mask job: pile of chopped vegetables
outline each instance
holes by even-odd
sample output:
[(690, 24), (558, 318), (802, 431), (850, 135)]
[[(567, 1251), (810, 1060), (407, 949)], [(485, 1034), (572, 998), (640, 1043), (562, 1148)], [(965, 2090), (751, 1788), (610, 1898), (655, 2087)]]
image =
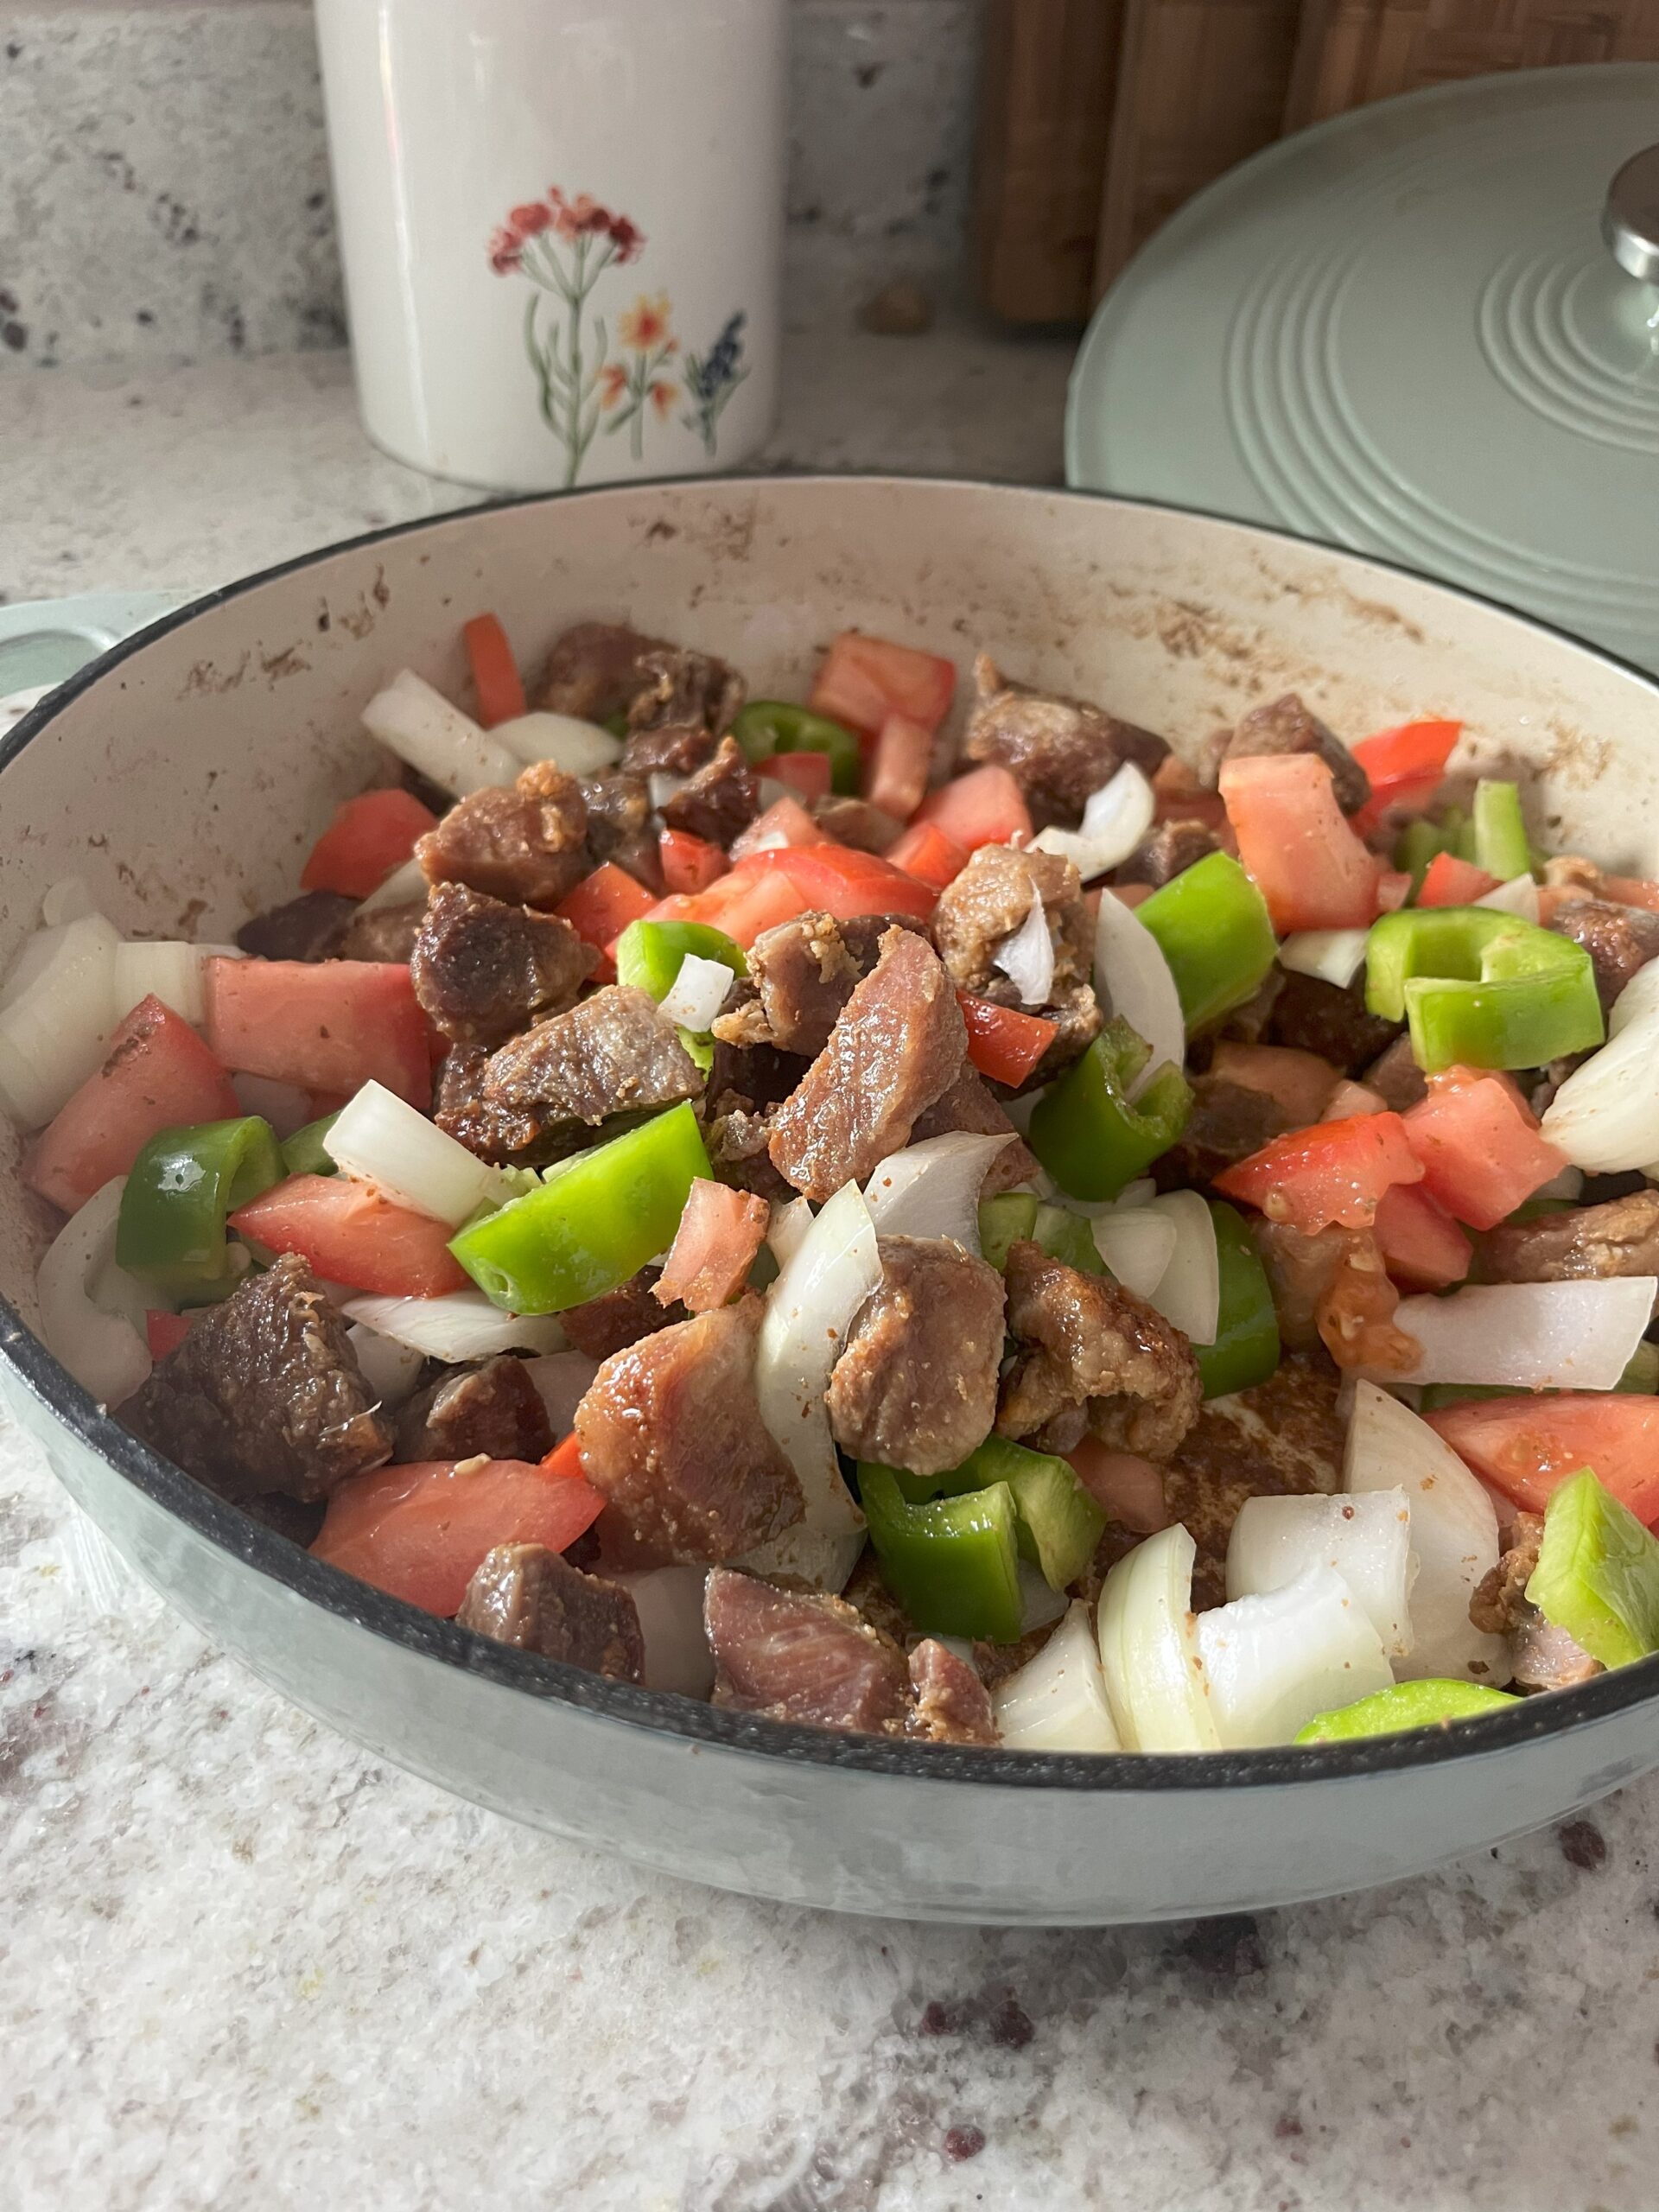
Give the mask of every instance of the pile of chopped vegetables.
[(602, 623), (566, 631), (528, 688), (499, 622), (469, 621), (466, 705), (404, 670), (363, 710), (388, 773), (340, 807), (305, 861), (299, 894), (220, 944), (123, 940), (79, 880), (57, 884), (0, 991), (0, 1102), (29, 1137), (23, 1173), (65, 1220), (38, 1271), (41, 1334), (79, 1382), (188, 1474), (349, 1574), (488, 1637), (613, 1677), (819, 1727), (1037, 1751), (1169, 1752), (1334, 1740), (1462, 1721), (1659, 1651), (1659, 885), (1536, 851), (1516, 785), (1452, 772), (1461, 725), (1420, 719), (1346, 747), (1293, 695), (1186, 753), (1099, 707), (1007, 679), (982, 657), (963, 716), (950, 661), (855, 632), (833, 640), (804, 702), (755, 699), (722, 660)]

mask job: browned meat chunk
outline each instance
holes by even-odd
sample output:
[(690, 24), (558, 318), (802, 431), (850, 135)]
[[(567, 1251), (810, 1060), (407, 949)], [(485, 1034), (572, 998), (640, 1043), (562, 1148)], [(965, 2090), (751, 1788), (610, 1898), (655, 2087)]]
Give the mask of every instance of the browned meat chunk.
[(487, 787), (462, 798), (416, 846), (416, 855), (429, 883), (458, 882), (511, 904), (551, 908), (568, 894), (588, 869), (586, 806), (578, 783), (550, 762), (526, 767), (512, 787)]
[(1482, 1235), (1477, 1243), (1482, 1279), (1514, 1284), (1578, 1279), (1659, 1274), (1659, 1192), (1645, 1189), (1609, 1201), (1542, 1215), (1532, 1220), (1503, 1224)]
[(1144, 883), (1160, 887), (1221, 847), (1214, 833), (1204, 822), (1194, 819), (1174, 819), (1158, 823), (1116, 873), (1115, 880), (1126, 883)]
[(804, 1504), (798, 1477), (761, 1420), (752, 1371), (764, 1304), (753, 1292), (736, 1303), (669, 1326), (607, 1358), (577, 1409), (575, 1425), (587, 1477), (644, 1540), (674, 1559), (696, 1564), (728, 1559), (752, 1551), (799, 1520)]
[(1318, 1320), (1319, 1307), (1335, 1283), (1353, 1241), (1353, 1233), (1333, 1224), (1310, 1235), (1287, 1224), (1253, 1216), (1249, 1225), (1272, 1290), (1282, 1343), (1288, 1351), (1313, 1352), (1321, 1347)]
[(645, 1268), (611, 1292), (565, 1311), (559, 1318), (570, 1344), (595, 1361), (602, 1360), (688, 1317), (683, 1306), (664, 1305), (654, 1295), (658, 1270)]
[(586, 810), (589, 850), (594, 863), (600, 863), (635, 845), (643, 837), (649, 842), (648, 823), (651, 810), (648, 786), (645, 778), (606, 770), (579, 779)]
[(552, 648), (542, 677), (539, 705), (545, 710), (600, 722), (631, 708), (635, 698), (652, 680), (645, 663), (645, 655), (672, 650), (664, 642), (642, 634), (626, 625), (589, 621), (575, 625), (560, 636)]
[(753, 820), (761, 809), (758, 779), (735, 740), (727, 735), (710, 758), (662, 808), (664, 823), (670, 828), (689, 832), (724, 848)]
[(1290, 1117), (1269, 1094), (1210, 1072), (1192, 1078), (1192, 1108), (1179, 1142), (1154, 1164), (1152, 1173), (1161, 1191), (1206, 1185), (1228, 1166), (1246, 1157), (1291, 1127)]
[(236, 944), (249, 956), (273, 960), (317, 963), (336, 956), (341, 940), (355, 912), (357, 901), (333, 892), (308, 892), (245, 923), (236, 932)]
[(1382, 1097), (1387, 1108), (1402, 1114), (1427, 1096), (1427, 1080), (1416, 1059), (1408, 1034), (1402, 1034), (1360, 1074), (1358, 1080)]
[(827, 1200), (849, 1179), (863, 1182), (884, 1157), (910, 1142), (914, 1122), (954, 1084), (966, 1059), (966, 1027), (944, 967), (925, 939), (902, 929), (889, 929), (882, 938), (877, 965), (854, 988), (825, 1045), (790, 1098), (777, 1109), (768, 1147), (772, 1162), (790, 1183), (814, 1200)]
[(593, 951), (566, 919), (499, 900), (458, 883), (442, 883), (431, 893), (410, 962), (415, 995), (436, 1027), (454, 1044), (492, 1048), (544, 1017), (569, 1007), (596, 961)]
[(1537, 1566), (1544, 1525), (1542, 1516), (1517, 1512), (1506, 1548), (1475, 1591), (1469, 1607), (1471, 1624), (1483, 1632), (1509, 1637), (1516, 1687), (1525, 1691), (1572, 1687), (1603, 1671), (1600, 1666), (1565, 1630), (1548, 1621), (1525, 1597), (1526, 1587)]
[(1262, 1042), (1288, 972), (1274, 965), (1250, 999), (1228, 1014), (1214, 1033), (1217, 1039), (1248, 1044)]
[(1092, 986), (1094, 932), (1075, 864), (1056, 855), (998, 846), (980, 848), (940, 896), (932, 926), (939, 953), (957, 989), (1015, 1008), (1026, 1005), (1017, 987), (995, 964), (997, 957), (1029, 917), (1034, 898), (1041, 900), (1053, 950), (1053, 976), (1048, 996), (1040, 1007), (1027, 1008), (1058, 1023), (1059, 1030), (1032, 1078), (1045, 1083), (1082, 1054), (1100, 1030), (1103, 1019)]
[(905, 825), (895, 817), (863, 799), (853, 796), (833, 794), (813, 800), (810, 811), (834, 842), (883, 855), (898, 839)]
[(533, 1116), (492, 1105), (483, 1098), (480, 1085), (490, 1058), (486, 1049), (454, 1046), (439, 1066), (435, 1084), (433, 1117), (437, 1126), (480, 1157), (500, 1165), (530, 1165), (541, 1156), (537, 1142), (541, 1126)]
[(1037, 1161), (983, 1078), (970, 1066), (965, 1066), (954, 1085), (916, 1121), (912, 1135), (912, 1143), (954, 1132), (990, 1135), (1008, 1133), (1012, 1140), (992, 1159), (982, 1185), (982, 1197), (995, 1195), (1032, 1179), (1039, 1172)]
[(338, 946), (338, 957), (346, 960), (396, 964), (409, 963), (427, 909), (424, 899), (411, 903), (358, 910)]
[(280, 1256), (267, 1272), (249, 1276), (226, 1301), (206, 1310), (177, 1348), (156, 1365), (141, 1389), (121, 1407), (121, 1420), (136, 1434), (210, 1488), (235, 1501), (263, 1492), (281, 1492), (306, 1501), (326, 1497), (343, 1479), (380, 1465), (392, 1456), (392, 1426), (378, 1412), (340, 1318), (302, 1260), (292, 1255)]
[(1370, 1065), (1399, 1035), (1399, 1027), (1368, 1012), (1360, 989), (1345, 989), (1313, 976), (1287, 971), (1264, 1030), (1264, 1042), (1312, 1052), (1351, 1078)]
[(536, 1543), (501, 1545), (487, 1554), (472, 1578), (456, 1619), (458, 1625), (503, 1643), (613, 1679), (639, 1682), (643, 1678), (644, 1643), (634, 1600), (620, 1586), (580, 1570), (561, 1555)]
[(1659, 912), (1618, 905), (1599, 899), (1589, 898), (1560, 905), (1548, 926), (1584, 948), (1590, 955), (1603, 1010), (1607, 1012), (1635, 974), (1659, 954)]
[(836, 1444), (853, 1456), (929, 1476), (955, 1468), (988, 1436), (995, 1419), (1003, 1337), (1004, 1287), (1001, 1274), (982, 1260), (943, 1240), (887, 1236), (877, 1240), (884, 1281), (859, 1310), (830, 1376), (826, 1400)]
[(410, 1400), (397, 1414), (395, 1459), (399, 1461), (459, 1460), (477, 1457), (539, 1462), (556, 1441), (547, 1409), (523, 1359), (500, 1355), (475, 1368), (452, 1371)]
[(1127, 761), (1133, 761), (1149, 775), (1169, 752), (1164, 740), (1082, 702), (1006, 680), (988, 657), (981, 655), (974, 666), (978, 698), (970, 714), (963, 748), (969, 761), (1000, 763), (1010, 771), (1021, 787), (1038, 829), (1056, 823), (1074, 828), (1079, 822), (1085, 802)]
[(668, 646), (645, 652), (639, 663), (645, 681), (628, 709), (630, 735), (620, 765), (629, 773), (645, 775), (657, 771), (691, 774), (714, 756), (717, 740), (727, 729), (744, 701), (745, 687), (741, 678), (723, 662), (697, 652)]
[(802, 915), (760, 933), (750, 949), (747, 963), (755, 996), (715, 1019), (714, 1035), (736, 1045), (766, 1045), (810, 1058), (821, 1052), (863, 970), (844, 941), (838, 923), (827, 913)]
[(1368, 775), (1344, 745), (1307, 709), (1298, 695), (1292, 693), (1249, 711), (1232, 732), (1223, 757), (1226, 759), (1315, 753), (1332, 768), (1338, 802), (1344, 812), (1352, 812), (1370, 797)]
[(909, 1656), (908, 1671), (916, 1702), (907, 1719), (907, 1732), (915, 1738), (942, 1744), (991, 1745), (998, 1740), (989, 1693), (975, 1669), (956, 1653), (934, 1639), (926, 1639)]
[(674, 1024), (661, 1014), (647, 992), (631, 987), (610, 986), (508, 1042), (493, 1054), (479, 1077), (479, 1094), (485, 1106), (529, 1118), (540, 1129), (573, 1122), (594, 1126), (613, 1114), (665, 1107), (701, 1095), (702, 1075), (681, 1043)]
[(1107, 1279), (1088, 1276), (1050, 1258), (1033, 1241), (1014, 1243), (1006, 1268), (1008, 1327), (1020, 1346), (1013, 1366), (1004, 1379), (996, 1427), (1000, 1434), (1016, 1439), (1038, 1436), (1044, 1449), (1065, 1452), (1090, 1431), (1107, 1444), (1158, 1461), (1167, 1458), (1195, 1422), (1203, 1396), (1199, 1371), (1187, 1339), (1145, 1301)]
[(849, 1732), (900, 1733), (911, 1699), (905, 1656), (894, 1643), (837, 1597), (785, 1591), (741, 1573), (717, 1567), (709, 1575), (705, 1595), (704, 1623), (717, 1667), (714, 1704), (798, 1723)]
[(1564, 1629), (1551, 1622), (1535, 1608), (1529, 1608), (1528, 1618), (1517, 1624), (1510, 1641), (1514, 1687), (1525, 1692), (1570, 1688), (1590, 1680), (1605, 1670)]
[(705, 1147), (717, 1180), (732, 1187), (749, 1192), (772, 1201), (788, 1201), (797, 1195), (772, 1163), (768, 1148), (771, 1134), (771, 1115), (742, 1094), (728, 1090), (716, 1098), (704, 1132)]

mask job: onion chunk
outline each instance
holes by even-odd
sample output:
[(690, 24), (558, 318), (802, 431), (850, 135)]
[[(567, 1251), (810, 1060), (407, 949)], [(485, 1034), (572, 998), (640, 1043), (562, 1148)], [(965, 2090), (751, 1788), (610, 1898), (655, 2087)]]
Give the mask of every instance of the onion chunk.
[(795, 1467), (805, 1500), (804, 1528), (822, 1535), (849, 1535), (863, 1526), (863, 1516), (841, 1477), (824, 1400), (830, 1376), (855, 1313), (883, 1281), (874, 1225), (859, 1186), (849, 1182), (827, 1202), (788, 1259), (769, 1292), (757, 1351), (755, 1380), (763, 1423)]
[(1414, 1384), (1436, 1382), (1500, 1386), (1522, 1390), (1555, 1389), (1572, 1390), (1611, 1389), (1618, 1382), (1646, 1330), (1659, 1289), (1659, 1278), (1649, 1276), (1466, 1287), (1446, 1296), (1414, 1296), (1402, 1300), (1395, 1315), (1396, 1325), (1421, 1346), (1421, 1359), (1405, 1378)]

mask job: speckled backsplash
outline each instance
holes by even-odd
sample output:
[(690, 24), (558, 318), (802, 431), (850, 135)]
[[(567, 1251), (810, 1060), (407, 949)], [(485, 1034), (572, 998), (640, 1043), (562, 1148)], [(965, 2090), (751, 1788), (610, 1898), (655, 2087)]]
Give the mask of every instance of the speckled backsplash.
[[(104, 359), (155, 360), (339, 346), (346, 338), (309, 0), (148, 0), (123, 9), (58, 1), (0, 12), (0, 370)], [(952, 270), (959, 260), (968, 194), (981, 0), (793, 0), (789, 251), (793, 286)]]

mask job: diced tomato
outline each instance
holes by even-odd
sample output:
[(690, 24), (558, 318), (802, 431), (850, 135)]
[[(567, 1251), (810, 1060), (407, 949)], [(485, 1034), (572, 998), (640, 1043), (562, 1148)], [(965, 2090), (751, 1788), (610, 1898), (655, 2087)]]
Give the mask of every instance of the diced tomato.
[(1367, 836), (1391, 808), (1421, 809), (1434, 797), (1463, 728), (1460, 721), (1426, 720), (1395, 727), (1363, 741), (1351, 749), (1371, 783), (1371, 796), (1351, 818), (1357, 834)]
[(699, 1177), (693, 1181), (668, 1258), (655, 1288), (655, 1295), (665, 1305), (677, 1300), (694, 1313), (724, 1305), (743, 1287), (768, 1226), (770, 1209), (765, 1198)]
[(585, 1466), (577, 1434), (573, 1428), (538, 1464), (545, 1473), (566, 1479), (585, 1479)]
[(1426, 872), (1415, 901), (1421, 908), (1471, 905), (1499, 886), (1499, 879), (1479, 868), (1449, 853), (1442, 852), (1433, 857)]
[(1421, 1363), (1421, 1345), (1398, 1327), (1395, 1318), (1402, 1294), (1379, 1264), (1372, 1239), (1358, 1236), (1344, 1239), (1329, 1281), (1318, 1300), (1315, 1313), (1317, 1332), (1338, 1367), (1344, 1370), (1364, 1370), (1373, 1373), (1408, 1374)]
[(901, 714), (890, 714), (882, 724), (867, 771), (865, 789), (871, 803), (901, 821), (907, 820), (925, 797), (934, 735), (929, 728)]
[(313, 1554), (373, 1586), (442, 1617), (453, 1618), (459, 1610), (472, 1577), (490, 1551), (500, 1544), (532, 1543), (563, 1553), (594, 1522), (604, 1501), (584, 1479), (565, 1477), (528, 1461), (488, 1460), (397, 1464), (346, 1479), (332, 1492), (321, 1530), (311, 1548)]
[(1647, 1525), (1659, 1520), (1659, 1399), (1646, 1395), (1601, 1392), (1525, 1395), (1455, 1403), (1427, 1415), (1430, 1423), (1480, 1478), (1529, 1511), (1541, 1512), (1554, 1488), (1587, 1465), (1605, 1487)]
[(1161, 1468), (1147, 1459), (1109, 1446), (1092, 1437), (1087, 1437), (1065, 1457), (1084, 1488), (1111, 1519), (1135, 1534), (1154, 1534), (1170, 1524)]
[(759, 936), (807, 911), (813, 903), (788, 876), (763, 864), (772, 855), (760, 855), (743, 868), (735, 868), (700, 897), (697, 913), (685, 918), (709, 921), (747, 950)]
[(1058, 1033), (1058, 1025), (1049, 1019), (958, 992), (958, 1001), (968, 1030), (968, 1058), (976, 1069), (988, 1078), (1018, 1088), (1035, 1069)]
[(1379, 915), (1397, 911), (1406, 905), (1410, 896), (1412, 878), (1409, 873), (1384, 868), (1379, 875), (1376, 893), (1376, 904)]
[(1267, 1094), (1281, 1107), (1293, 1127), (1313, 1124), (1326, 1117), (1327, 1106), (1338, 1081), (1338, 1070), (1316, 1054), (1299, 1049), (1219, 1041), (1214, 1048), (1211, 1072), (1245, 1088)]
[(327, 891), (361, 899), (378, 889), (391, 874), (411, 857), (417, 840), (436, 825), (437, 817), (412, 794), (397, 787), (369, 791), (343, 803), (307, 860), (301, 878), (302, 889)]
[(659, 835), (659, 852), (664, 879), (670, 893), (697, 893), (706, 888), (728, 870), (728, 858), (718, 845), (685, 830), (665, 829)]
[(29, 1183), (66, 1212), (73, 1212), (112, 1178), (128, 1173), (147, 1141), (162, 1129), (238, 1116), (242, 1111), (225, 1067), (183, 1019), (152, 995), (141, 1001), (118, 1025), (104, 1065), (75, 1091), (37, 1141), (26, 1170)]
[(1271, 1220), (1289, 1224), (1310, 1235), (1332, 1224), (1356, 1229), (1371, 1227), (1382, 1194), (1394, 1185), (1421, 1181), (1424, 1171), (1408, 1142), (1399, 1115), (1387, 1112), (1320, 1123), (1280, 1137), (1214, 1178), (1216, 1191), (1257, 1208)]
[(159, 1362), (177, 1348), (189, 1332), (191, 1324), (188, 1316), (158, 1309), (146, 1309), (146, 1343), (152, 1359)]
[(1028, 842), (1033, 833), (1032, 816), (1018, 784), (1008, 769), (992, 762), (969, 771), (926, 796), (914, 815), (917, 823), (931, 823), (970, 853), (981, 846)]
[(951, 662), (917, 649), (850, 631), (840, 633), (830, 645), (808, 702), (811, 709), (861, 732), (876, 734), (891, 715), (901, 715), (930, 732), (937, 730), (949, 709), (955, 691), (956, 669)]
[(630, 923), (648, 915), (656, 903), (651, 892), (626, 870), (608, 861), (589, 873), (554, 911), (570, 924), (585, 941), (604, 954)]
[(935, 823), (912, 823), (888, 849), (885, 856), (890, 864), (938, 890), (943, 890), (967, 864), (968, 851), (943, 831)]
[(1378, 1203), (1374, 1234), (1389, 1275), (1410, 1290), (1444, 1289), (1467, 1278), (1472, 1249), (1464, 1231), (1422, 1187), (1397, 1184), (1385, 1192)]
[(810, 908), (825, 911), (841, 921), (870, 914), (905, 914), (927, 920), (937, 901), (932, 888), (876, 855), (842, 845), (827, 843), (806, 847), (793, 847), (755, 856), (757, 862), (786, 876)]
[(486, 728), (522, 715), (527, 711), (524, 690), (511, 645), (497, 616), (485, 613), (463, 625), (463, 638), (475, 690), (479, 720)]
[(733, 840), (729, 851), (734, 865), (757, 854), (789, 847), (810, 846), (830, 842), (826, 832), (795, 797), (788, 795), (775, 801)]
[(793, 792), (808, 801), (828, 797), (832, 788), (832, 765), (827, 753), (808, 750), (777, 754), (766, 762), (766, 773), (791, 787)]
[(1367, 926), (1376, 918), (1381, 863), (1367, 850), (1340, 813), (1330, 767), (1314, 753), (1241, 758), (1222, 764), (1219, 788), (1238, 844), (1241, 861), (1262, 893), (1275, 928), (1280, 931)]
[(1160, 762), (1152, 777), (1157, 821), (1195, 820), (1213, 830), (1227, 825), (1226, 810), (1217, 791), (1203, 784), (1188, 764), (1172, 752)]
[(313, 963), (219, 958), (207, 963), (207, 1042), (226, 1067), (316, 1090), (353, 1094), (366, 1080), (377, 1080), (424, 1111), (430, 1101), (431, 1073), (429, 1023), (415, 997), (407, 965), (338, 960)]
[(248, 1238), (275, 1251), (299, 1253), (320, 1276), (365, 1293), (399, 1297), (435, 1297), (466, 1287), (468, 1279), (448, 1248), (453, 1227), (387, 1198), (373, 1186), (345, 1176), (296, 1175), (276, 1185), (231, 1216), (231, 1225)]
[(1405, 1135), (1424, 1168), (1424, 1189), (1448, 1214), (1476, 1230), (1491, 1229), (1560, 1173), (1567, 1163), (1563, 1155), (1541, 1136), (1538, 1122), (1511, 1082), (1494, 1073), (1453, 1068), (1430, 1078), (1428, 1098), (1409, 1109), (1404, 1119)]
[(1381, 1093), (1357, 1082), (1344, 1079), (1337, 1084), (1324, 1109), (1323, 1117), (1326, 1122), (1376, 1114), (1388, 1110), (1387, 1103)]

